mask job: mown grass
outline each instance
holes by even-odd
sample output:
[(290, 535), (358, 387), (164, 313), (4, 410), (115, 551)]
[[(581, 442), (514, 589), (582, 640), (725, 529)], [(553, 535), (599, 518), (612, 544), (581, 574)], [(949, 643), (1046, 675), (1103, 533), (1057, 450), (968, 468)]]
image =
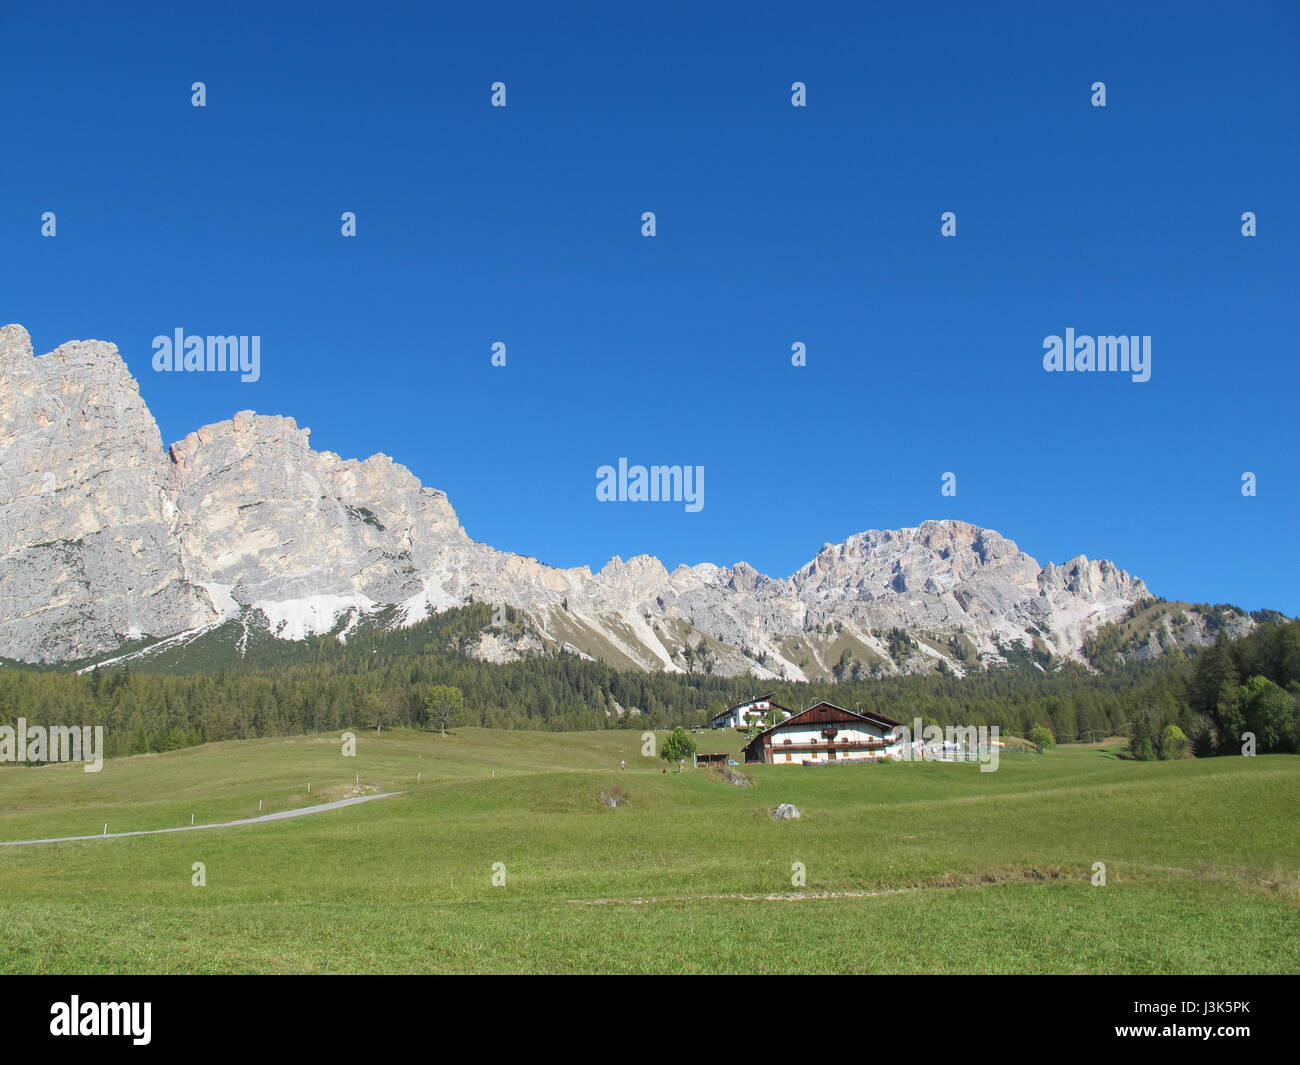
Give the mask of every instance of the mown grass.
[[(706, 771), (663, 773), (661, 763), (640, 757), (639, 732), (531, 733), (464, 729), (447, 737), (403, 731), (359, 735), (357, 758), (342, 758), (337, 736), (248, 741), (112, 761), (97, 775), (72, 767), (0, 770), (0, 840), (150, 828), (235, 818), (334, 799), (356, 781), (400, 796), (290, 821), (191, 833), (0, 848), (0, 972), (1300, 972), (1300, 759), (1283, 756), (1140, 764), (1112, 758), (1104, 746), (1004, 757), (997, 773), (950, 764), (754, 768), (755, 788), (733, 788)], [(801, 820), (774, 823), (765, 812), (780, 801), (799, 805)], [(598, 793), (616, 785), (632, 800), (615, 810), (599, 804)], [(738, 751), (739, 739), (708, 734), (700, 749)], [(191, 886), (193, 862), (206, 865), (207, 887)], [(1107, 886), (1090, 884), (1094, 862), (1106, 863)], [(806, 869), (806, 886), (792, 886), (792, 864)], [(505, 886), (492, 886), (494, 863), (505, 866)]]

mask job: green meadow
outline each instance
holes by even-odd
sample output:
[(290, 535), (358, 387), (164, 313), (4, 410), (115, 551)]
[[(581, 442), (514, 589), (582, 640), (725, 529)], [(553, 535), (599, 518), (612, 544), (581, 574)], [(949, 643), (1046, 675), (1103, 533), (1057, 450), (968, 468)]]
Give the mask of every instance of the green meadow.
[[(358, 732), (356, 757), (343, 757), (338, 735), (249, 740), (111, 760), (95, 775), (74, 766), (0, 769), (0, 841), (127, 831), (247, 818), (377, 790), (400, 795), (291, 820), (201, 831), (0, 848), (0, 973), (710, 972), (1071, 973), (1300, 973), (1300, 758), (1282, 755), (1159, 762), (1121, 761), (1114, 744), (1003, 756), (998, 772), (940, 763), (824, 767), (748, 766), (755, 786), (738, 789), (710, 771), (663, 772), (663, 762), (642, 757), (639, 732), (550, 733), (459, 728), (447, 736), (412, 731)], [(701, 733), (699, 749), (739, 751), (739, 736)], [(778, 802), (798, 805), (802, 819), (777, 822), (767, 815)], [(611, 809), (598, 800), (613, 787), (626, 792), (627, 803)], [(1105, 863), (1106, 885), (1091, 883), (1096, 862)], [(207, 886), (191, 883), (201, 861)]]

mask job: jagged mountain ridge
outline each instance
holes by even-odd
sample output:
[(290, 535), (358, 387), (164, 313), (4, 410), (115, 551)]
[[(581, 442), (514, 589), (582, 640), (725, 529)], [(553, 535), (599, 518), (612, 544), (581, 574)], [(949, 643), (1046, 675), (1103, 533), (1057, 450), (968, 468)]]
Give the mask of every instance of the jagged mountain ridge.
[[(514, 623), (486, 628), (472, 653), (493, 661), (563, 649), (625, 668), (689, 670), (807, 680), (841, 671), (887, 673), (945, 668), (958, 673), (1005, 660), (1009, 648), (1045, 661), (1077, 657), (1086, 637), (1150, 596), (1144, 584), (1108, 562), (1077, 557), (1060, 566), (1039, 564), (998, 533), (959, 521), (927, 521), (914, 528), (862, 533), (826, 546), (790, 578), (769, 578), (746, 564), (667, 567), (651, 556), (612, 560), (600, 570), (556, 568), (476, 542), (463, 530), (448, 499), (382, 453), (360, 462), (310, 448), (309, 431), (290, 418), (243, 413), (193, 432), (167, 449), (134, 380), (113, 344), (74, 341), (36, 358), (26, 331), (12, 324), (0, 330), (0, 657), (34, 663), (84, 661), (153, 640), (184, 641), (234, 621), (290, 640), (372, 624), (405, 625), (472, 601), (516, 607)], [(1198, 643), (1194, 617), (1186, 640)]]

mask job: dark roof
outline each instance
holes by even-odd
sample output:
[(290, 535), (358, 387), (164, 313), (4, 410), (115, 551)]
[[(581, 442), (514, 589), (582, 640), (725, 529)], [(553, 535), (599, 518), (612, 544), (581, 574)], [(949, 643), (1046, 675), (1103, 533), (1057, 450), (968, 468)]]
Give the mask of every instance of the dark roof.
[(882, 726), (891, 727), (898, 726), (903, 723), (869, 711), (850, 711), (831, 703), (823, 701), (757, 734), (751, 742), (755, 742), (770, 732), (796, 724), (814, 724), (861, 721)]
[(810, 711), (835, 712), (842, 714), (849, 714), (855, 717), (862, 718), (890, 726), (899, 726), (903, 723), (886, 716), (869, 710), (855, 710), (851, 711), (834, 704), (823, 701), (809, 708)]
[(713, 715), (711, 720), (716, 720), (717, 717), (721, 717), (741, 707), (749, 705), (756, 702), (765, 701), (769, 702), (772, 707), (783, 711), (789, 714), (793, 714), (793, 711), (782, 705), (772, 701), (773, 692), (768, 694), (755, 697), (748, 699), (729, 707), (723, 711)]
[(744, 706), (761, 701), (770, 701), (774, 693), (767, 693), (767, 694), (754, 697), (748, 699), (729, 707), (725, 710), (714, 716), (720, 716), (738, 708)]

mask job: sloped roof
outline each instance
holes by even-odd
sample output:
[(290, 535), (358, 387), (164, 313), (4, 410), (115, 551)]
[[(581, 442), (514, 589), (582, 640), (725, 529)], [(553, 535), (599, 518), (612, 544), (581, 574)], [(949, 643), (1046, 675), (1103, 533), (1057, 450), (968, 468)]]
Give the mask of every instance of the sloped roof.
[(765, 695), (756, 696), (736, 704), (712, 716), (711, 720), (715, 720), (728, 714), (742, 707), (748, 706), (757, 702), (768, 701), (773, 708), (779, 709), (789, 714), (794, 713), (790, 709), (772, 701), (773, 692)]
[(800, 724), (822, 724), (863, 722), (888, 728), (898, 726), (903, 723), (869, 711), (851, 711), (827, 702), (823, 701), (796, 714), (784, 721), (772, 726), (756, 735), (752, 742), (757, 742), (761, 737), (778, 729)]
[(767, 694), (754, 697), (748, 699), (727, 708), (723, 713), (727, 713), (740, 707), (750, 705), (757, 702), (766, 701), (770, 701), (774, 693), (767, 693)]

